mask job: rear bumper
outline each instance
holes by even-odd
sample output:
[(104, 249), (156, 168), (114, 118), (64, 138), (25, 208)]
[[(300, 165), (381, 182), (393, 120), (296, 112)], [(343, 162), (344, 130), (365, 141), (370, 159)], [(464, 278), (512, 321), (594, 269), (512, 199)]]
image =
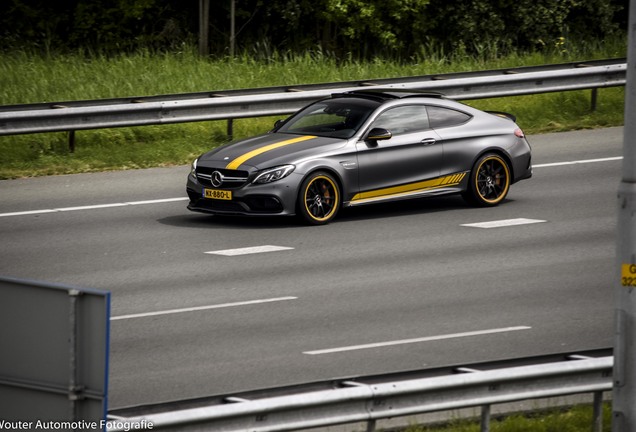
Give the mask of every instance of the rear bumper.
[(525, 137), (516, 145), (511, 153), (513, 164), (514, 182), (531, 178), (533, 174), (532, 164), (531, 149), (530, 145)]

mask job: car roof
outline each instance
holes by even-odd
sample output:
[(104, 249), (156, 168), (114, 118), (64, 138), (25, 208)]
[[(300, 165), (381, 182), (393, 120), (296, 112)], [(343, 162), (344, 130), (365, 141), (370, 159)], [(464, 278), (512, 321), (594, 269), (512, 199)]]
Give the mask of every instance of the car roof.
[(389, 88), (385, 89), (372, 89), (356, 90), (340, 93), (332, 94), (332, 98), (358, 97), (375, 99), (381, 101), (418, 97), (434, 98), (439, 99), (444, 99), (445, 97), (443, 94), (435, 92), (413, 90), (409, 89)]

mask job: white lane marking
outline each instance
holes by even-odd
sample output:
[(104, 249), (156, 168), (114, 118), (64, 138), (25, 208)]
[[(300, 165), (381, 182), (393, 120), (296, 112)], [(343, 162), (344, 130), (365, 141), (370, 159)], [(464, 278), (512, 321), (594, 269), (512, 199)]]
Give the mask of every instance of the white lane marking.
[(537, 165), (533, 165), (533, 168), (537, 168), (550, 167), (570, 165), (581, 164), (594, 163), (612, 161), (622, 160), (624, 158), (621, 156), (617, 157), (613, 157), (596, 159), (572, 161), (561, 162), (541, 164)]
[(0, 214), (0, 217), (17, 216), (29, 215), (36, 214), (53, 213), (59, 211), (57, 210), (51, 209), (48, 209), (44, 210), (38, 210), (26, 211), (18, 212), (4, 213)]
[(312, 355), (328, 354), (349, 351), (368, 349), (392, 346), (442, 340), (491, 334), (509, 332), (531, 329), (533, 327), (525, 326), (518, 326), (514, 327), (510, 327), (484, 330), (434, 336), (413, 339), (409, 339), (392, 341), (352, 346), (335, 348), (303, 352), (303, 354)]
[(273, 298), (231, 303), (194, 307), (178, 309), (160, 311), (144, 313), (124, 315), (111, 317), (111, 321), (154, 316), (201, 311), (206, 310), (226, 308), (251, 305), (268, 303), (286, 301), (299, 299), (295, 297), (288, 296), (288, 297)]
[(495, 228), (512, 226), (541, 223), (547, 222), (546, 220), (542, 220), (522, 218), (518, 218), (514, 219), (511, 219), (495, 221), (476, 223), (465, 224), (461, 224), (461, 226), (490, 229), (488, 228)]
[(46, 209), (26, 211), (6, 213), (0, 213), (0, 217), (19, 216), (50, 213), (76, 211), (100, 209), (117, 207), (130, 206), (156, 204), (188, 200), (187, 196), (178, 198), (172, 198), (152, 200), (104, 204), (62, 208)]
[(237, 256), (242, 255), (262, 253), (289, 250), (293, 250), (293, 247), (278, 246), (270, 245), (266, 245), (262, 246), (251, 247), (232, 249), (204, 252), (207, 254), (219, 255), (228, 256)]

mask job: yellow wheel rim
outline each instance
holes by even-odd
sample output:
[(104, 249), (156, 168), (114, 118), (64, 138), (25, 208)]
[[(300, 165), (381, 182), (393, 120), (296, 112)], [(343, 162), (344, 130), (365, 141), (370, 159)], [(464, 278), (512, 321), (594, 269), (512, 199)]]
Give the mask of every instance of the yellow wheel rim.
[(330, 219), (337, 211), (339, 204), (339, 195), (338, 188), (333, 180), (329, 177), (323, 175), (319, 175), (311, 180), (307, 185), (304, 192), (304, 204), (307, 215), (314, 220), (318, 222), (323, 222)]
[(494, 155), (488, 157), (481, 161), (474, 174), (474, 179), (476, 191), (482, 201), (489, 204), (496, 204), (503, 200), (507, 194), (510, 184), (510, 172), (507, 163), (499, 156)]

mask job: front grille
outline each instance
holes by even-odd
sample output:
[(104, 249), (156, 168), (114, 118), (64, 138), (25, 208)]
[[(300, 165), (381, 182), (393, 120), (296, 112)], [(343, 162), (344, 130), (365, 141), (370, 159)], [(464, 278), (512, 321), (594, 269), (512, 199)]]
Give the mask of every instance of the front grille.
[[(212, 187), (219, 188), (234, 189), (239, 188), (245, 185), (250, 174), (246, 171), (233, 170), (202, 167), (197, 167), (196, 174), (197, 179), (202, 185)], [(220, 184), (212, 184), (216, 176), (217, 181), (220, 179)]]

